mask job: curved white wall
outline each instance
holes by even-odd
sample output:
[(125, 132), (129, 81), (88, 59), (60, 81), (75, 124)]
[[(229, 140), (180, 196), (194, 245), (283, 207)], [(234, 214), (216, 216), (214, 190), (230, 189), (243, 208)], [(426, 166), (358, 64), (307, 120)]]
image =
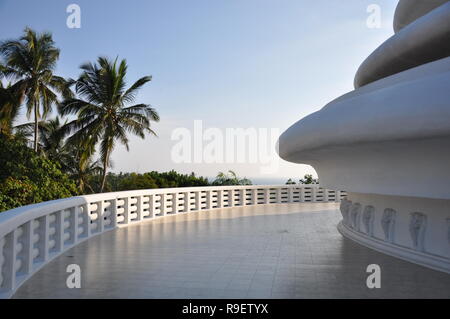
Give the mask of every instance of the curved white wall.
[(450, 58), (446, 58), (401, 73), (356, 90), (330, 103), (321, 110), (306, 117), (296, 123), (279, 137), (279, 155), (290, 162), (309, 164), (316, 168), (322, 185), (334, 189), (343, 189), (353, 192), (450, 199), (450, 171), (447, 166), (450, 161), (450, 88)]
[[(450, 272), (450, 48), (450, 1), (433, 0), (429, 1), (404, 0), (399, 3), (394, 24), (398, 26), (398, 32), (375, 50), (361, 65), (355, 77), (355, 90), (336, 99), (320, 110), (298, 121), (280, 136), (278, 143), (279, 154), (284, 159), (292, 162), (312, 165), (317, 171), (322, 185), (329, 188), (346, 190), (349, 194), (348, 201), (342, 203), (343, 220), (338, 227), (343, 235), (363, 244), (391, 255), (443, 271)], [(365, 208), (369, 209), (366, 216), (373, 216), (375, 223), (369, 234), (362, 225)], [(419, 232), (421, 237), (420, 250), (416, 245)], [(389, 225), (389, 236), (385, 234)]]
[(450, 200), (436, 200), (413, 197), (405, 197), (389, 196), (355, 193), (349, 193), (347, 199), (342, 201), (341, 208), (343, 219), (338, 228), (344, 235), (364, 245), (391, 255), (441, 271), (450, 273)]
[(81, 242), (104, 232), (117, 228), (170, 215), (239, 206), (266, 204), (311, 202), (339, 202), (346, 193), (321, 188), (317, 185), (299, 186), (289, 185), (284, 186), (239, 186), (157, 189), (109, 193), (81, 196), (26, 206), (0, 213), (0, 298), (8, 298), (29, 278), (37, 271), (57, 256)]

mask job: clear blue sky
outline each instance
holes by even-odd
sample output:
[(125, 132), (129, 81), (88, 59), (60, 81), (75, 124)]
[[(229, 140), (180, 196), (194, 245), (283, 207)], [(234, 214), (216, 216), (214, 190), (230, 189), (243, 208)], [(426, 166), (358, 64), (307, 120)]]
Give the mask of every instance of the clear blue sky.
[[(57, 73), (66, 77), (77, 77), (80, 63), (95, 60), (98, 55), (126, 58), (129, 64), (128, 82), (144, 75), (153, 75), (153, 81), (143, 89), (138, 97), (139, 102), (151, 103), (161, 113), (161, 123), (155, 126), (160, 138), (148, 138), (144, 141), (132, 139), (130, 153), (119, 146), (113, 155), (114, 171), (138, 171), (175, 169), (184, 172), (194, 172), (211, 177), (219, 170), (235, 169), (240, 175), (252, 177), (260, 176), (259, 168), (250, 164), (175, 164), (171, 161), (170, 150), (174, 143), (170, 138), (172, 130), (177, 127), (193, 128), (193, 120), (203, 120), (204, 127), (253, 127), (278, 128), (283, 131), (300, 118), (319, 109), (336, 97), (352, 89), (353, 77), (360, 63), (381, 43), (392, 35), (392, 18), (397, 1), (387, 0), (176, 0), (94, 0), (41, 0), (37, 1), (11, 0), (0, 0), (0, 21), (1, 39), (18, 37), (26, 25), (39, 31), (50, 30), (61, 52)], [(273, 177), (298, 177), (313, 170), (307, 166), (283, 163)], [(76, 2), (81, 8), (81, 29), (69, 29), (66, 25), (66, 6)], [(371, 3), (381, 6), (382, 29), (371, 29), (366, 26), (367, 8)]]

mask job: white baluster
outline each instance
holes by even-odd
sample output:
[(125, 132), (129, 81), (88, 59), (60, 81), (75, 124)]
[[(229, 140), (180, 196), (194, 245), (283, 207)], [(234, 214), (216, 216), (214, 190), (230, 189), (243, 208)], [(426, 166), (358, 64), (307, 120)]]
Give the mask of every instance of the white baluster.
[(9, 290), (14, 290), (16, 283), (15, 281), (16, 277), (16, 262), (17, 258), (16, 254), (16, 250), (17, 234), (15, 229), (14, 231), (10, 233), (5, 236), (5, 243), (3, 249), (3, 255), (4, 259), (3, 270), (2, 274), (3, 278), (2, 288)]
[[(92, 225), (91, 218), (91, 213), (89, 208), (89, 204), (86, 204), (82, 206), (83, 222), (83, 228), (85, 232), (85, 237), (89, 238), (91, 235), (91, 223)], [(80, 210), (76, 210), (77, 212), (77, 218), (81, 211)], [(76, 229), (78, 229), (78, 221), (76, 224)], [(78, 237), (77, 240), (78, 242)]]
[(257, 205), (258, 203), (258, 189), (255, 188), (251, 190), (251, 204), (253, 205)]
[(47, 214), (39, 219), (40, 223), (40, 226), (38, 230), (39, 236), (38, 246), (39, 248), (39, 261), (44, 262), (48, 260), (49, 250), (49, 218)]
[(206, 191), (206, 209), (211, 209), (212, 207), (212, 191)]
[(104, 231), (104, 200), (97, 202), (97, 231), (101, 233)]
[(336, 192), (335, 190), (335, 202), (340, 202), (341, 200), (341, 191), (337, 190)]
[(23, 251), (23, 263), (24, 261), (23, 271), (26, 275), (32, 273), (33, 267), (33, 221), (29, 221), (22, 226), (24, 232), (22, 236), (22, 242), (24, 246)]
[(217, 190), (217, 208), (222, 208), (223, 206), (223, 190)]
[(118, 206), (117, 203), (117, 199), (115, 198), (110, 201), (110, 207), (112, 227), (115, 228), (117, 227), (117, 210)]
[(137, 221), (142, 221), (143, 219), (143, 196), (136, 196), (137, 204), (136, 202), (136, 207)]
[(316, 202), (317, 201), (316, 194), (316, 187), (311, 187), (311, 200), (312, 202)]
[(165, 195), (164, 193), (160, 195), (160, 214), (158, 215), (162, 216), (166, 216), (166, 196), (167, 198), (166, 193)]
[(55, 213), (56, 217), (55, 224), (56, 232), (55, 236), (56, 244), (55, 249), (58, 253), (59, 252), (64, 250), (64, 211), (59, 211)]
[(130, 208), (131, 204), (130, 203), (130, 199), (129, 197), (125, 197), (124, 199), (123, 197), (123, 203), (124, 201), (123, 208), (123, 218), (124, 216), (123, 224), (128, 225), (130, 221)]
[(155, 214), (155, 195), (149, 195), (149, 207), (148, 209), (149, 213), (148, 218), (154, 218)]
[(172, 193), (172, 213), (174, 214), (178, 213), (178, 193)]
[(201, 192), (199, 191), (195, 191), (194, 196), (194, 206), (196, 211), (202, 210), (201, 209)]
[(282, 190), (281, 188), (277, 188), (276, 191), (276, 203), (281, 203), (282, 201)]
[(300, 186), (299, 189), (299, 202), (305, 202), (305, 190), (303, 186)]
[(235, 191), (234, 189), (230, 189), (229, 192), (229, 207), (234, 207), (235, 205), (234, 197)]
[[(81, 216), (81, 206), (77, 206), (70, 209), (70, 213), (69, 222), (70, 223), (69, 230), (71, 236), (70, 243), (74, 245), (78, 242), (78, 219), (80, 214)], [(83, 213), (86, 214), (86, 212)]]
[(184, 203), (184, 208), (183, 212), (189, 212), (190, 210), (190, 194), (191, 193), (187, 192), (182, 193), (184, 194), (184, 199), (183, 197)]

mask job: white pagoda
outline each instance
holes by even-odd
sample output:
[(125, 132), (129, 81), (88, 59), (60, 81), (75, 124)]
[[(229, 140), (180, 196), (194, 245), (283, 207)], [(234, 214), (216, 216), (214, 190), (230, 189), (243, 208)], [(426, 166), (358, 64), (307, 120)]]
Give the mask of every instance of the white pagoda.
[(282, 158), (292, 162), (312, 165), (317, 170), (322, 187), (348, 191), (348, 198), (342, 201), (341, 208), (343, 219), (338, 228), (343, 235), (366, 246), (396, 257), (442, 271), (450, 273), (450, 0), (401, 0), (396, 10), (394, 22), (395, 34), (374, 51), (361, 65), (355, 77), (355, 90), (336, 99), (318, 111), (300, 120), (282, 134), (279, 140), (279, 153)]

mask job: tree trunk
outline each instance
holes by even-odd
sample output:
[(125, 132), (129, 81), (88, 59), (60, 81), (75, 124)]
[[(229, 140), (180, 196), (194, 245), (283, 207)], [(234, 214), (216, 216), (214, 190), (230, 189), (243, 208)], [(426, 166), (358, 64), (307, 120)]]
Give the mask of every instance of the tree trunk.
[(37, 154), (38, 150), (38, 132), (39, 128), (38, 113), (38, 105), (36, 101), (34, 108), (35, 123), (34, 132), (34, 150)]
[(105, 159), (103, 163), (103, 169), (102, 182), (100, 192), (101, 193), (103, 192), (106, 182), (106, 175), (108, 163), (109, 152), (106, 153)]

